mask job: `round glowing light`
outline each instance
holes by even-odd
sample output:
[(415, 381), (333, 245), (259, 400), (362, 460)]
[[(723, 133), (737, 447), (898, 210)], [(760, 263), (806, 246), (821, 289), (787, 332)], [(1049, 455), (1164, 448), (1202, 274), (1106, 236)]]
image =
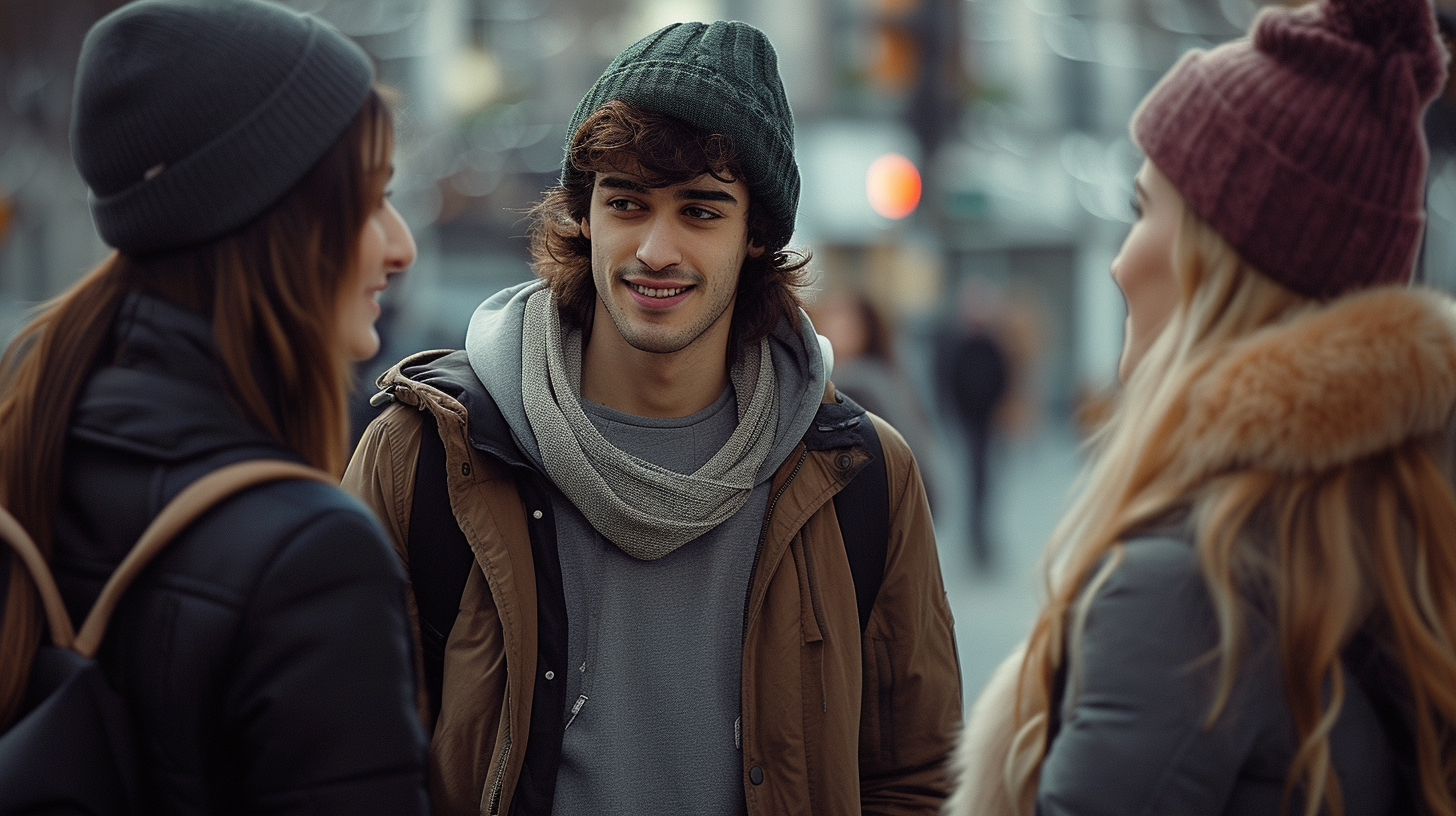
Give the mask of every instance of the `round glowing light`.
[(902, 219), (914, 211), (918, 204), (922, 193), (922, 183), (919, 171), (909, 159), (897, 153), (887, 153), (874, 160), (869, 167), (866, 176), (866, 190), (869, 202), (876, 213), (890, 219)]

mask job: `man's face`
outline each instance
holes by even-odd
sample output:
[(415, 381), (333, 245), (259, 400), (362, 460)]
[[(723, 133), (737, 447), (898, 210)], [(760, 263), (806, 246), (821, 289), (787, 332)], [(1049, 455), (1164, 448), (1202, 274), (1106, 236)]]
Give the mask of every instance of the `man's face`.
[(750, 246), (747, 235), (748, 189), (740, 179), (728, 184), (707, 173), (680, 185), (650, 188), (631, 169), (596, 173), (588, 218), (580, 227), (592, 245), (592, 269), (599, 300), (611, 319), (609, 327), (596, 320), (593, 332), (615, 330), (627, 344), (641, 351), (663, 354), (678, 352), (696, 343), (721, 341), (726, 346), (739, 276), (745, 257), (762, 253), (762, 248)]

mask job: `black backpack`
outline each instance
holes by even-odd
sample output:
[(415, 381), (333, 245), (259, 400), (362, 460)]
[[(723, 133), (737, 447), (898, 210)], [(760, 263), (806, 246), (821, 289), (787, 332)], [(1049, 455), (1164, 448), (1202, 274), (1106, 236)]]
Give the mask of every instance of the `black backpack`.
[(152, 558), (191, 523), (223, 499), (246, 488), (280, 479), (311, 479), (337, 484), (329, 475), (304, 465), (278, 460), (251, 460), (219, 468), (189, 485), (159, 513), (109, 579), (77, 634), (47, 564), (30, 537), (5, 509), (0, 507), (0, 534), (28, 570), (38, 590), (49, 625), (52, 643), (40, 645), (31, 668), (19, 718), (0, 738), (0, 814), (126, 814), (139, 812), (140, 759), (123, 697), (112, 688), (94, 657), (113, 611), (122, 594)]

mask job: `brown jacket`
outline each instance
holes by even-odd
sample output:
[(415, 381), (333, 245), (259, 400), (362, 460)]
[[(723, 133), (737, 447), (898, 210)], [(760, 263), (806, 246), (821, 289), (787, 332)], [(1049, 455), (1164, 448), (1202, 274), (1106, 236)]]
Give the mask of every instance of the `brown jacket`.
[[(951, 616), (943, 588), (925, 493), (911, 453), (895, 429), (875, 419), (888, 469), (891, 534), (881, 588), (862, 638), (852, 579), (832, 499), (869, 458), (858, 446), (808, 451), (802, 441), (775, 475), (760, 557), (752, 575), (742, 659), (742, 771), (749, 814), (936, 813), (947, 792), (946, 762), (961, 720), (961, 693)], [(402, 372), (441, 353), (429, 352), (404, 361), (379, 379), (397, 401), (369, 426), (344, 477), (344, 486), (376, 509), (404, 558), (425, 410), (434, 418), (444, 447), (450, 505), (476, 558), (445, 646), (442, 704), (431, 742), (431, 785), (435, 808), (442, 813), (505, 813), (517, 789), (531, 718), (537, 650), (537, 591), (528, 526), (537, 509), (525, 507), (510, 467), (472, 443), (469, 418), (462, 400)]]

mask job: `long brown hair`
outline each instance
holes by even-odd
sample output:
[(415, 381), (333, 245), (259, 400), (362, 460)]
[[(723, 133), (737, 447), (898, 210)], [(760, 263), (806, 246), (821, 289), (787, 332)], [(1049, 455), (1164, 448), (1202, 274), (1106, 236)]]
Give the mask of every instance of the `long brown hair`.
[[(584, 120), (573, 140), (567, 160), (578, 171), (565, 184), (552, 187), (531, 211), (530, 243), (536, 274), (550, 284), (565, 324), (582, 330), (590, 326), (597, 295), (591, 267), (591, 244), (579, 227), (589, 214), (595, 174), (632, 167), (653, 188), (684, 183), (707, 173), (727, 183), (744, 178), (734, 145), (725, 135), (708, 133), (678, 119), (612, 99)], [(786, 317), (796, 326), (801, 302), (797, 291), (805, 285), (809, 253), (784, 249), (793, 226), (775, 223), (750, 194), (747, 222), (748, 241), (765, 249), (759, 257), (747, 256), (740, 274), (729, 342), (729, 355), (769, 334)]]
[(1188, 513), (1199, 563), (1219, 625), (1217, 681), (1204, 727), (1212, 727), (1229, 701), (1238, 669), (1246, 597), (1269, 599), (1284, 688), (1299, 744), (1286, 777), (1284, 810), (1297, 790), (1303, 797), (1303, 814), (1344, 813), (1328, 737), (1344, 702), (1341, 654), (1359, 629), (1374, 633), (1402, 673), (1409, 696), (1423, 803), (1432, 814), (1455, 815), (1456, 749), (1456, 598), (1447, 588), (1456, 585), (1456, 500), (1431, 455), (1429, 438), (1417, 436), (1370, 455), (1306, 472), (1249, 466), (1210, 471), (1187, 452), (1198, 443), (1188, 424), (1191, 384), (1227, 355), (1232, 344), (1262, 327), (1278, 324), (1319, 307), (1252, 269), (1212, 228), (1187, 209), (1173, 248), (1173, 270), (1181, 298), (1169, 323), (1133, 371), (1112, 415), (1094, 440), (1095, 451), (1072, 506), (1053, 534), (1048, 553), (1048, 596), (1030, 638), (1017, 694), (1017, 736), (1005, 766), (1008, 788), (1029, 812), (1044, 756), (1059, 669), (1076, 650), (1086, 609), (1098, 585), (1118, 566), (1122, 540), (1172, 513)]
[[(71, 410), (91, 373), (106, 362), (107, 336), (122, 301), (131, 291), (147, 291), (210, 317), (219, 368), (230, 399), (243, 417), (315, 466), (341, 475), (347, 458), (347, 390), (351, 371), (337, 340), (336, 314), (341, 289), (356, 264), (360, 235), (368, 216), (381, 204), (393, 147), (392, 116), (380, 92), (372, 91), (360, 111), (335, 144), (281, 200), (255, 221), (211, 243), (149, 258), (114, 253), (66, 292), (43, 304), (0, 359), (0, 498), (49, 558), (62, 481), (62, 465)], [(0, 635), (0, 729), (14, 720), (42, 628), (37, 596), (27, 570), (11, 558), (8, 593)]]

